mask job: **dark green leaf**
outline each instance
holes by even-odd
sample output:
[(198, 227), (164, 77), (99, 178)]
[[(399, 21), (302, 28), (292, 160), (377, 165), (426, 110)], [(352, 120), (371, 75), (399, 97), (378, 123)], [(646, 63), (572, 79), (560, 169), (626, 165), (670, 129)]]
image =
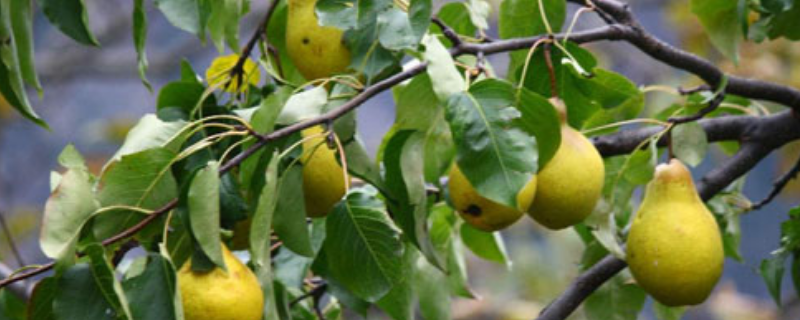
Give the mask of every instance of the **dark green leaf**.
[(65, 34), (75, 40), (83, 44), (88, 45), (98, 46), (99, 44), (89, 28), (88, 15), (83, 0), (42, 0), (38, 2), (49, 21), (58, 28)]
[(154, 3), (163, 13), (171, 24), (183, 30), (196, 35), (204, 39), (205, 22), (202, 18), (202, 12), (203, 8), (199, 0), (155, 0)]
[(38, 90), (41, 95), (42, 88), (35, 70), (34, 51), (34, 43), (32, 25), (33, 16), (31, 0), (16, 0), (11, 2), (11, 26), (13, 31), (14, 39), (17, 51), (17, 55), (20, 65), (20, 71), (25, 82)]
[(4, 290), (0, 290), (0, 319), (7, 320), (23, 320), (27, 318), (25, 318), (26, 306), (26, 302), (16, 296), (7, 289), (2, 289)]
[(89, 264), (85, 263), (79, 263), (64, 271), (58, 281), (57, 287), (53, 303), (53, 313), (56, 320), (83, 320), (88, 319), (97, 320), (101, 320), (105, 319), (112, 320), (116, 318), (111, 305), (105, 299), (101, 290), (96, 283)]
[(26, 46), (31, 44), (22, 43), (18, 44), (16, 39), (19, 35), (23, 35), (21, 41), (26, 41), (25, 36), (25, 30), (18, 30), (14, 28), (25, 27), (15, 25), (25, 23), (20, 18), (15, 16), (14, 22), (11, 18), (12, 15), (25, 14), (24, 10), (17, 11), (23, 9), (24, 5), (17, 7), (20, 3), (12, 4), (12, 2), (22, 2), (19, 0), (0, 0), (0, 39), (4, 39), (5, 45), (0, 46), (0, 81), (0, 93), (11, 106), (21, 114), (38, 125), (48, 129), (47, 125), (36, 113), (32, 108), (26, 94), (25, 87), (26, 74), (31, 70), (25, 70), (26, 66), (21, 64), (32, 57), (19, 57), (20, 50), (25, 51), (26, 48), (18, 47), (18, 45)]
[(349, 290), (362, 299), (372, 302), (379, 300), (396, 284), (402, 280), (401, 259), (404, 250), (399, 238), (399, 232), (383, 209), (384, 205), (370, 192), (363, 190), (353, 191), (348, 194), (346, 200), (338, 204), (331, 215), (327, 219), (327, 233), (336, 236), (326, 237), (325, 250), (330, 253), (327, 257), (331, 275)]
[[(469, 18), (470, 14), (465, 3), (463, 2), (450, 2), (443, 5), (439, 10), (437, 16), (448, 26), (454, 30), (458, 34), (473, 37), (477, 29)], [(449, 40), (445, 39), (447, 46), (452, 45)], [(441, 33), (437, 25), (436, 30)]]
[(413, 270), (414, 282), (415, 290), (419, 298), (420, 312), (425, 320), (446, 320), (451, 319), (450, 308), (451, 310), (451, 300), (447, 276), (440, 270), (429, 264), (426, 259), (419, 257)]
[(543, 168), (552, 158), (560, 146), (561, 142), (561, 129), (559, 117), (557, 112), (551, 104), (543, 97), (521, 86), (516, 94), (516, 101), (514, 105), (521, 113), (521, 117), (514, 122), (529, 134), (536, 137), (536, 142), (538, 153), (538, 167)]
[(219, 195), (220, 181), (218, 173), (219, 164), (215, 162), (209, 162), (206, 167), (200, 169), (192, 180), (188, 193), (188, 201), (189, 215), (192, 233), (203, 252), (214, 264), (223, 269), (227, 270), (224, 262), (220, 234), (220, 199)]
[(383, 310), (395, 320), (410, 320), (414, 319), (414, 300), (415, 294), (413, 279), (413, 272), (416, 266), (417, 260), (419, 256), (418, 251), (410, 247), (405, 247), (407, 248), (403, 256), (402, 267), (406, 274), (404, 278), (398, 283), (382, 298), (377, 302), (377, 306)]
[[(566, 14), (566, 1), (562, 0), (544, 0), (540, 1), (520, 0), (506, 0), (501, 3), (498, 20), (499, 34), (502, 39), (506, 39), (526, 37), (543, 34), (547, 32), (539, 4), (541, 2), (544, 6), (544, 13), (553, 32), (559, 32), (561, 26), (564, 22)], [(509, 70), (515, 70), (520, 66), (524, 64), (527, 54), (527, 50), (517, 50), (510, 53)], [(512, 71), (508, 75), (515, 75)]]
[(27, 309), (28, 320), (51, 320), (55, 319), (55, 315), (53, 313), (53, 302), (58, 289), (58, 280), (53, 277), (48, 277), (39, 281), (34, 287)]
[(131, 312), (129, 308), (127, 299), (121, 285), (114, 272), (114, 268), (110, 263), (106, 254), (104, 247), (97, 242), (86, 247), (83, 251), (90, 259), (90, 264), (95, 283), (98, 287), (107, 301), (113, 308), (115, 313), (119, 315), (124, 315), (126, 319), (131, 319)]
[(175, 269), (171, 262), (160, 255), (151, 253), (146, 258), (147, 263), (142, 273), (123, 282), (123, 287), (130, 303), (133, 320), (158, 319), (168, 320), (179, 319), (179, 314), (176, 309), (181, 306), (176, 306), (177, 283), (175, 273)]

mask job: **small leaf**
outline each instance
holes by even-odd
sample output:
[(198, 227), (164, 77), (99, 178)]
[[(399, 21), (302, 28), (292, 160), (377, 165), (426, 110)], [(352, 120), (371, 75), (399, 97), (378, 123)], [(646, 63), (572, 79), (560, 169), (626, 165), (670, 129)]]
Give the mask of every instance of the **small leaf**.
[(655, 315), (658, 320), (680, 320), (683, 316), (686, 310), (686, 307), (669, 307), (662, 304), (657, 301), (653, 301), (653, 310)]
[(401, 281), (403, 274), (401, 268), (402, 264), (403, 246), (399, 238), (400, 234), (383, 209), (384, 205), (372, 194), (361, 190), (354, 190), (347, 196), (345, 201), (339, 203), (327, 219), (327, 233), (336, 236), (325, 238), (325, 251), (337, 253), (326, 255), (332, 276), (349, 290), (362, 299), (372, 302), (379, 300), (396, 284)]
[(58, 28), (65, 34), (75, 40), (83, 44), (88, 45), (98, 46), (99, 44), (89, 28), (88, 15), (83, 0), (42, 0), (38, 2), (49, 21)]
[(699, 165), (705, 157), (708, 147), (708, 143), (706, 133), (702, 126), (697, 121), (678, 125), (672, 131), (672, 147), (676, 157), (686, 163), (693, 167)]
[(42, 231), (40, 242), (41, 249), (47, 257), (54, 259), (71, 256), (83, 226), (99, 207), (92, 191), (92, 176), (84, 169), (69, 169), (63, 176), (58, 186), (53, 192), (45, 205)]
[(148, 62), (145, 49), (147, 36), (148, 25), (144, 0), (134, 0), (133, 19), (133, 34), (134, 44), (137, 54), (138, 70), (141, 81), (149, 91), (152, 91), (152, 87), (148, 80), (147, 81), (146, 73), (148, 66)]
[(218, 172), (219, 165), (215, 162), (209, 162), (206, 167), (199, 170), (191, 182), (188, 193), (188, 204), (190, 221), (192, 233), (197, 241), (204, 254), (217, 266), (223, 269), (227, 270), (223, 259), (222, 248), (220, 233), (220, 203), (219, 196), (220, 180)]
[(153, 114), (145, 114), (139, 121), (128, 133), (124, 142), (117, 152), (111, 158), (111, 160), (120, 160), (123, 156), (154, 148), (165, 147), (177, 153), (179, 147), (187, 138), (186, 134), (178, 134), (186, 127), (188, 123), (184, 121), (179, 121), (167, 122), (163, 121)]
[(171, 24), (185, 31), (196, 35), (201, 38), (204, 38), (205, 21), (201, 17), (201, 1), (197, 0), (155, 0), (154, 2), (156, 6), (166, 17)]
[(481, 258), (506, 265), (507, 267), (511, 267), (511, 261), (508, 256), (504, 242), (499, 232), (495, 232), (491, 233), (482, 231), (470, 226), (469, 224), (463, 223), (460, 229), (461, 239), (463, 239), (465, 245), (474, 253)]
[(788, 257), (788, 253), (784, 252), (780, 252), (776, 254), (774, 252), (771, 258), (762, 260), (760, 265), (759, 272), (776, 304), (779, 306), (781, 305), (781, 285), (785, 269), (785, 262)]

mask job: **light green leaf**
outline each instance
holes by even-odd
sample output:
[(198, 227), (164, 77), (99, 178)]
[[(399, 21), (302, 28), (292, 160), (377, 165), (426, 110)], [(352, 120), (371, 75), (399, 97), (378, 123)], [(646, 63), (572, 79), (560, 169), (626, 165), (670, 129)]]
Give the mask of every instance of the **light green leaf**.
[[(164, 147), (176, 152), (178, 151), (181, 145), (188, 137), (182, 130), (187, 126), (187, 122), (183, 121), (177, 121), (167, 122), (163, 121), (153, 114), (145, 114), (139, 121), (128, 133), (124, 142), (118, 151), (112, 156), (111, 161), (116, 160), (120, 160), (123, 156), (128, 155), (149, 149)], [(105, 167), (104, 171), (109, 169)]]
[(763, 279), (770, 293), (776, 304), (776, 305), (781, 306), (781, 285), (785, 270), (785, 262), (789, 255), (786, 251), (781, 251), (773, 254), (770, 258), (762, 260), (759, 269), (759, 273)]
[(219, 166), (217, 162), (212, 161), (207, 164), (207, 166), (199, 170), (192, 180), (188, 192), (188, 199), (189, 217), (192, 233), (200, 246), (203, 252), (214, 264), (223, 269), (227, 270), (223, 259), (222, 248), (220, 233), (220, 200), (219, 196), (220, 180), (218, 172)]
[(465, 89), (465, 82), (461, 75), (455, 66), (453, 58), (448, 51), (436, 37), (430, 35), (423, 38), (422, 42), (425, 47), (424, 58), (429, 65), (426, 71), (430, 78), (433, 86), (433, 90), (440, 101), (445, 101), (452, 95), (461, 92)]
[(655, 315), (658, 320), (680, 320), (683, 316), (687, 308), (685, 307), (669, 307), (662, 304), (657, 301), (654, 301), (652, 307), (653, 305), (653, 310)]
[(71, 256), (73, 252), (82, 228), (85, 223), (99, 207), (92, 191), (93, 183), (91, 175), (84, 169), (69, 169), (63, 176), (58, 186), (53, 192), (45, 205), (42, 231), (40, 239), (40, 247), (46, 256), (53, 259)]
[(171, 24), (183, 30), (196, 35), (199, 37), (204, 38), (203, 34), (205, 28), (203, 19), (201, 19), (201, 7), (200, 0), (155, 0), (154, 3), (163, 13)]
[(447, 276), (440, 270), (429, 264), (427, 260), (420, 256), (416, 261), (416, 265), (412, 274), (414, 277), (414, 286), (419, 298), (420, 311), (425, 320), (447, 320), (451, 319), (450, 308), (451, 310), (451, 300)]
[(324, 87), (318, 85), (318, 87), (295, 94), (290, 97), (278, 117), (277, 124), (286, 125), (317, 117), (322, 113), (322, 108), (328, 101), (328, 94)]
[(487, 30), (489, 26), (488, 20), (491, 9), (489, 3), (483, 0), (470, 0), (466, 4), (470, 14), (470, 19), (475, 26), (479, 29), (483, 30)]
[(11, 24), (17, 51), (17, 56), (20, 63), (20, 69), (23, 78), (27, 84), (36, 88), (40, 95), (42, 94), (42, 88), (35, 70), (34, 51), (34, 45), (32, 25), (33, 16), (31, 0), (15, 0), (11, 2)]
[(123, 205), (134, 206), (154, 210), (169, 202), (177, 196), (177, 184), (171, 172), (170, 167), (177, 155), (172, 151), (162, 148), (154, 148), (123, 156), (120, 160), (109, 163), (100, 178), (98, 198), (102, 206)]
[(708, 146), (707, 136), (705, 131), (699, 123), (695, 122), (676, 125), (672, 131), (672, 147), (676, 157), (692, 167), (699, 165), (705, 157)]
[(715, 47), (721, 52), (736, 63), (738, 62), (739, 45), (743, 37), (738, 6), (737, 1), (721, 0), (690, 0), (690, 6), (691, 10), (699, 19), (706, 31)]
[(503, 239), (499, 232), (493, 232), (491, 233), (482, 231), (475, 228), (466, 223), (461, 224), (460, 232), (461, 238), (466, 246), (474, 253), (478, 256), (484, 259), (506, 265), (506, 266), (510, 268), (512, 263), (508, 256)]

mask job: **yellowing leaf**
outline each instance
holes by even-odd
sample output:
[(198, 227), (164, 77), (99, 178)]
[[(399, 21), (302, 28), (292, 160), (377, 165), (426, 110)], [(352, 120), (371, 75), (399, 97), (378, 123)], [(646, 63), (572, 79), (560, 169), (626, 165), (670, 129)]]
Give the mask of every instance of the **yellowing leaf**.
[(231, 71), (235, 66), (239, 58), (238, 53), (225, 56), (221, 56), (214, 59), (205, 73), (209, 85), (223, 88), (225, 91), (235, 93), (244, 91), (249, 87), (240, 85), (244, 83), (253, 85), (257, 85), (260, 80), (260, 71), (255, 63), (249, 58), (246, 59), (243, 67), (243, 72), (242, 76), (235, 79), (231, 77)]

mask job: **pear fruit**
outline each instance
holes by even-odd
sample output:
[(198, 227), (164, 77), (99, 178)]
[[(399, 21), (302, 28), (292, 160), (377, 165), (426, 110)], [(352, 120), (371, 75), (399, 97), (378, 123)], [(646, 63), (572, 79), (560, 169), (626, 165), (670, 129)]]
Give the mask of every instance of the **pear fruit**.
[[(328, 147), (325, 134), (303, 141), (303, 152), (301, 159), (303, 166), (303, 187), (306, 212), (309, 217), (322, 217), (328, 214), (334, 205), (340, 201), (345, 194), (349, 181), (345, 181), (343, 169), (337, 161), (336, 156), (337, 151)], [(305, 138), (324, 132), (320, 125), (301, 131), (301, 135)]]
[(555, 154), (551, 159), (539, 172), (537, 176), (539, 186), (533, 202), (528, 211), (529, 215), (539, 223), (550, 229), (558, 230), (574, 225), (584, 220), (593, 210), (601, 195), (605, 176), (605, 170), (602, 158), (592, 143), (582, 134), (569, 126), (566, 122), (566, 110), (563, 104), (558, 100), (550, 100), (559, 112), (561, 119), (561, 143)]
[(533, 200), (534, 196), (536, 192), (537, 180), (534, 175), (517, 195), (517, 203), (519, 208), (513, 208), (500, 204), (482, 196), (478, 193), (460, 170), (457, 165), (453, 165), (449, 175), (448, 186), (451, 200), (456, 210), (466, 222), (478, 229), (489, 232), (496, 231), (507, 227), (521, 218)]
[(254, 273), (248, 268), (223, 245), (222, 250), (227, 271), (220, 268), (216, 268), (209, 272), (196, 272), (191, 270), (191, 261), (186, 262), (178, 273), (178, 284), (182, 300), (184, 316), (185, 320), (262, 320), (264, 305), (263, 292)]
[(286, 43), (288, 55), (301, 74), (308, 80), (312, 80), (329, 77), (334, 74), (344, 72), (350, 64), (350, 52), (343, 42), (343, 31), (337, 28), (328, 26), (320, 26), (315, 12), (316, 0), (288, 0), (288, 11), (286, 31)]
[(634, 277), (640, 286), (658, 301), (667, 306), (695, 305), (701, 303), (707, 298), (720, 277), (723, 268), (724, 252), (721, 237), (717, 223), (698, 195), (689, 170), (678, 159), (673, 159), (667, 164), (662, 164), (656, 167), (654, 179), (647, 185), (644, 198), (631, 227), (627, 242), (627, 262)]

